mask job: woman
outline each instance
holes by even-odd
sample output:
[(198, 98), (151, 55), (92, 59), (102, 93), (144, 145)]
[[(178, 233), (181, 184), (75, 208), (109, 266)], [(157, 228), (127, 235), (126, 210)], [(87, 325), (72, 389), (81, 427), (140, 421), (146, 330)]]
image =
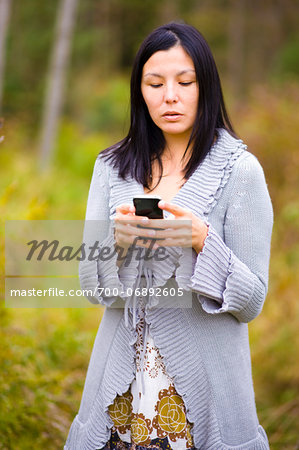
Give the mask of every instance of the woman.
[[(92, 352), (79, 412), (71, 427), (65, 449), (153, 448), (176, 449), (269, 449), (268, 438), (257, 417), (253, 387), (247, 323), (260, 313), (267, 293), (271, 235), (273, 222), (273, 211), (262, 167), (258, 161), (235, 136), (225, 108), (217, 68), (207, 43), (197, 29), (185, 24), (170, 23), (155, 30), (144, 40), (136, 56), (131, 77), (131, 125), (128, 135), (123, 141), (101, 153), (96, 160), (88, 199), (84, 239), (88, 244), (97, 239), (100, 243), (97, 259), (88, 258), (80, 264), (81, 289), (92, 289), (94, 294), (87, 297), (106, 306)], [(132, 198), (146, 194), (157, 194), (163, 199), (159, 204), (164, 213), (164, 219), (148, 219), (136, 216)], [(101, 258), (101, 250), (111, 249), (110, 258)], [(162, 299), (158, 290), (166, 285), (169, 289)], [(159, 259), (155, 253), (159, 249), (164, 249), (164, 257)], [(170, 296), (170, 287), (176, 288), (176, 296)]]

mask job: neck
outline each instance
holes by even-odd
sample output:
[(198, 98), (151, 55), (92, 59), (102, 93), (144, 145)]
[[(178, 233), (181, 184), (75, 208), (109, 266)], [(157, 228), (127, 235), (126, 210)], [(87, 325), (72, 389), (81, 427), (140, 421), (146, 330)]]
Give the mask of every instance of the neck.
[[(182, 135), (183, 136), (171, 135), (165, 135), (166, 144), (165, 148), (163, 152), (162, 158), (168, 159), (179, 162), (182, 158), (186, 150), (190, 136), (188, 133), (188, 136)], [(184, 161), (190, 156), (191, 148), (189, 147), (185, 156)]]

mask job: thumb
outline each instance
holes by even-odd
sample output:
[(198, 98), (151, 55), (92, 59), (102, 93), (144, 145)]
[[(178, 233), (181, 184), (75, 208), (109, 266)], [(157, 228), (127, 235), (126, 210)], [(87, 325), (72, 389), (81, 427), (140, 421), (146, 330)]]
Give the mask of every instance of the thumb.
[(159, 208), (160, 208), (169, 212), (173, 214), (174, 216), (179, 217), (183, 216), (186, 214), (186, 210), (183, 208), (179, 206), (169, 202), (165, 202), (163, 200), (158, 203)]

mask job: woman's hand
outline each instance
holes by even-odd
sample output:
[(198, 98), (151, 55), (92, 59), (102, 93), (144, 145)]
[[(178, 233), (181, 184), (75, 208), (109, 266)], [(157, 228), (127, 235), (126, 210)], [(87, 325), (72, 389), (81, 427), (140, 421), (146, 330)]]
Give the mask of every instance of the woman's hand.
[(198, 217), (187, 208), (183, 208), (174, 204), (164, 201), (160, 201), (158, 205), (161, 209), (165, 210), (171, 213), (174, 217), (167, 219), (150, 220), (145, 226), (161, 226), (165, 228), (165, 222), (170, 221), (169, 225), (166, 229), (160, 231), (156, 231), (154, 237), (162, 240), (157, 240), (156, 244), (162, 246), (169, 246), (192, 247), (198, 254), (202, 249), (208, 233), (208, 226)]
[(137, 226), (144, 226), (151, 220), (146, 217), (135, 215), (135, 207), (129, 204), (122, 204), (116, 208), (115, 225), (115, 240), (118, 246), (126, 250), (133, 244), (136, 243), (136, 239), (141, 236), (140, 240), (137, 245), (148, 248), (152, 244), (152, 240), (149, 240), (149, 238), (154, 236), (154, 231), (149, 229), (142, 229)]
[[(115, 238), (118, 245), (126, 249), (135, 242), (138, 245), (146, 248), (150, 247), (154, 249), (160, 246), (164, 246), (193, 247), (198, 254), (202, 249), (208, 232), (208, 226), (198, 217), (187, 208), (183, 208), (168, 202), (160, 201), (158, 205), (160, 208), (170, 212), (174, 216), (169, 219), (151, 219), (134, 215), (135, 207), (127, 204), (120, 205), (116, 210), (115, 225)], [(161, 228), (161, 230), (154, 230), (151, 228)], [(153, 238), (156, 244), (153, 247)], [(141, 229), (138, 225), (144, 227), (146, 227)]]

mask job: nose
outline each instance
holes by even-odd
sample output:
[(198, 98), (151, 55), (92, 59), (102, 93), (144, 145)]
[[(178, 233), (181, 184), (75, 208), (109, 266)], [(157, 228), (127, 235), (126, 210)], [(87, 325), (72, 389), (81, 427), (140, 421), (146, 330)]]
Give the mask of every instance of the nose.
[(178, 100), (178, 96), (176, 88), (173, 83), (167, 83), (165, 87), (165, 102), (168, 103), (176, 103)]

